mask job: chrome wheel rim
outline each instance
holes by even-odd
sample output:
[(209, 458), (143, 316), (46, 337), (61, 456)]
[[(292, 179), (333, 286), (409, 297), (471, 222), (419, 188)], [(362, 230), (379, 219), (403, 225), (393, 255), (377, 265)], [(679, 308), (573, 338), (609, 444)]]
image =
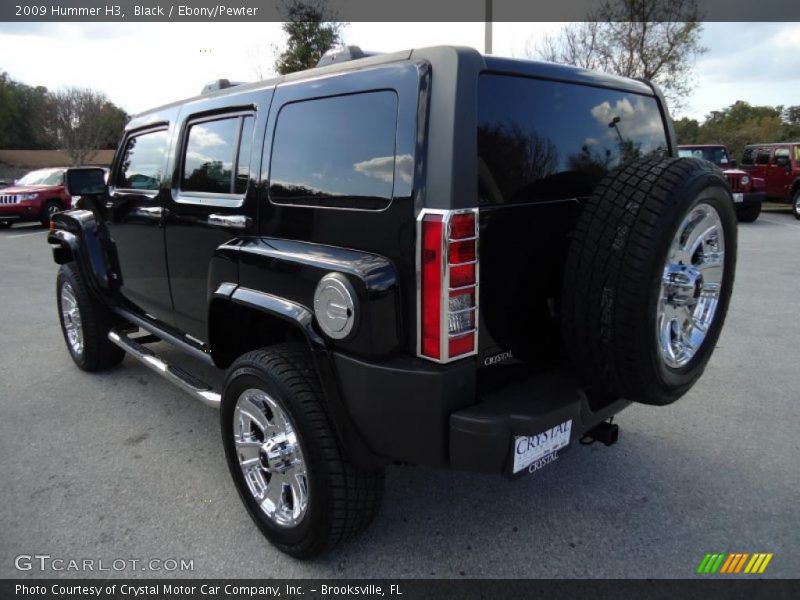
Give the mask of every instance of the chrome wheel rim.
[(55, 205), (50, 205), (47, 210), (47, 214), (50, 218), (54, 216), (55, 214), (59, 212), (59, 207)]
[(794, 206), (794, 210), (797, 215), (800, 216), (800, 195), (799, 195), (795, 197)]
[(83, 334), (81, 317), (74, 291), (70, 283), (64, 283), (60, 292), (62, 322), (69, 347), (75, 355), (81, 355), (83, 348)]
[(724, 233), (720, 216), (716, 209), (707, 203), (701, 203), (692, 209), (683, 220), (672, 241), (663, 272), (656, 321), (659, 354), (666, 365), (672, 368), (681, 368), (688, 364), (700, 349), (717, 314), (721, 292), (724, 268)]
[(307, 511), (309, 498), (307, 469), (300, 441), (288, 416), (272, 397), (261, 389), (248, 389), (238, 397), (234, 411), (233, 428), (234, 443), (237, 457), (245, 482), (253, 498), (270, 521), (281, 527), (293, 527), (301, 521)]

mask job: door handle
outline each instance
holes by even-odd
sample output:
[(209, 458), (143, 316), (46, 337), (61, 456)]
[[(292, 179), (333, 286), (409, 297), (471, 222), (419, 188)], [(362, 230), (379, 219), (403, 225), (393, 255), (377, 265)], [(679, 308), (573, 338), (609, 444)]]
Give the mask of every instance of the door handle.
[(246, 228), (247, 224), (247, 217), (243, 215), (210, 214), (208, 217), (208, 224), (214, 226), (242, 229)]
[(137, 207), (134, 211), (137, 215), (153, 219), (161, 219), (164, 215), (164, 211), (163, 207)]

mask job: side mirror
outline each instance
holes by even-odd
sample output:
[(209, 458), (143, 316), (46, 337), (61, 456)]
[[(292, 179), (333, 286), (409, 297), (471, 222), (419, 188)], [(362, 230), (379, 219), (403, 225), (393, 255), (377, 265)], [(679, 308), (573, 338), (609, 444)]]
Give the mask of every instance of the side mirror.
[(107, 187), (105, 181), (105, 169), (88, 167), (89, 168), (71, 168), (66, 170), (66, 185), (67, 193), (71, 196), (92, 196), (103, 195), (107, 193)]

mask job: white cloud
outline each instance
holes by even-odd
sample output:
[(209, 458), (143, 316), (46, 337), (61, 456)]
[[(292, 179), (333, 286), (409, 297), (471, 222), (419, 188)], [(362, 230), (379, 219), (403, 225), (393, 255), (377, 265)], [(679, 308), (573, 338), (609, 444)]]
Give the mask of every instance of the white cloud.
[(377, 157), (354, 164), (354, 170), (365, 175), (390, 183), (394, 181), (395, 168), (398, 174), (403, 181), (410, 184), (412, 182), (413, 170), (413, 157), (409, 154), (404, 154), (396, 157), (396, 161), (394, 156)]

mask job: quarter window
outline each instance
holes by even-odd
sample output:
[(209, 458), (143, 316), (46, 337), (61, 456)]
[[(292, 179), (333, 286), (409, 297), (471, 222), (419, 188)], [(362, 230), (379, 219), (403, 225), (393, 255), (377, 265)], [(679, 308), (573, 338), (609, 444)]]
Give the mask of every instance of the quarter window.
[(147, 190), (158, 190), (162, 177), (167, 150), (167, 130), (158, 130), (135, 135), (127, 141), (120, 168), (117, 187), (124, 189)]
[(246, 190), (249, 173), (249, 166), (253, 132), (253, 116), (237, 116), (221, 119), (197, 122), (189, 126), (182, 172), (181, 190), (185, 192), (196, 192), (216, 194), (243, 194)]
[(397, 95), (389, 90), (309, 100), (285, 105), (277, 116), (271, 159), (270, 182), (270, 198), (277, 203), (370, 209), (385, 208), (391, 202), (395, 174), (411, 182), (411, 157), (395, 157), (395, 147), (397, 112)]
[(761, 165), (765, 165), (769, 163), (771, 152), (769, 148), (759, 148), (756, 157), (756, 164)]

